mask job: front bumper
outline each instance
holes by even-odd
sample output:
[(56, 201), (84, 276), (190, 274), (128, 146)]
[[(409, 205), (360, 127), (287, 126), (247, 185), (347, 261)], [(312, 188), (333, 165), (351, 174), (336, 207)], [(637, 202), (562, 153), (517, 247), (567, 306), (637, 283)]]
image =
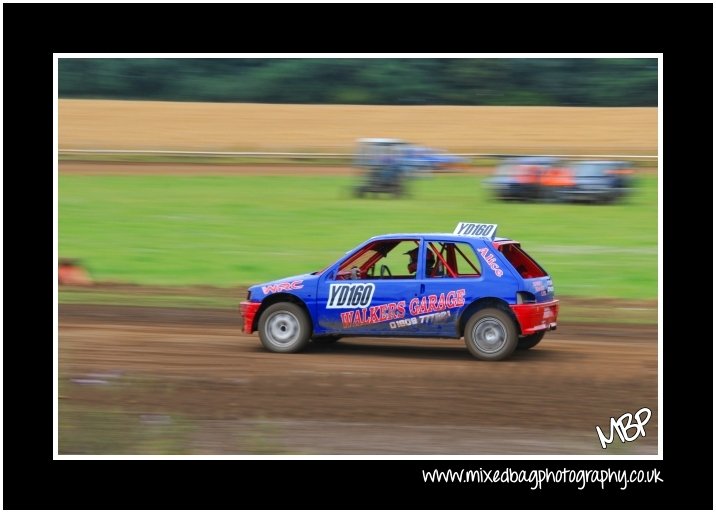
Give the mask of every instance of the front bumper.
[(553, 300), (548, 302), (510, 305), (519, 323), (522, 335), (529, 335), (539, 331), (548, 330), (553, 330), (557, 328), (557, 318), (559, 307), (559, 300)]
[(243, 332), (249, 334), (253, 333), (253, 325), (256, 314), (262, 304), (259, 302), (245, 301), (240, 303), (239, 309), (243, 322), (242, 328)]

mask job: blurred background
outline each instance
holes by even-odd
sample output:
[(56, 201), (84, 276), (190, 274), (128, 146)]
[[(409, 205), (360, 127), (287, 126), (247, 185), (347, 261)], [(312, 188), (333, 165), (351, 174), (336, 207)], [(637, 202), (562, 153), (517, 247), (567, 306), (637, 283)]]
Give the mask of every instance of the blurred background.
[[(61, 58), (58, 67), (60, 352), (59, 443), (60, 454), (476, 454), (591, 453), (594, 424), (650, 404), (656, 425), (656, 329), (658, 233), (658, 63), (657, 59), (467, 59), (199, 59)], [(534, 354), (495, 366), (472, 361), (460, 341), (350, 341), (292, 356), (263, 353), (257, 338), (242, 335), (237, 308), (248, 285), (323, 268), (366, 239), (381, 232), (450, 232), (459, 220), (499, 224), (498, 235), (515, 238), (549, 271), (562, 304), (556, 341), (571, 342), (592, 333), (582, 345), (544, 343)], [(510, 383), (497, 396), (511, 405), (510, 415), (482, 395), (459, 393), (499, 379)], [(653, 453), (655, 438), (615, 450)]]
[(332, 59), (328, 58), (220, 59), (118, 59), (114, 58), (94, 59), (62, 59), (59, 71), (59, 94), (61, 98), (90, 98), (177, 101), (303, 104), (555, 106), (614, 107), (657, 107), (657, 59), (593, 58), (526, 59), (494, 58), (477, 58)]

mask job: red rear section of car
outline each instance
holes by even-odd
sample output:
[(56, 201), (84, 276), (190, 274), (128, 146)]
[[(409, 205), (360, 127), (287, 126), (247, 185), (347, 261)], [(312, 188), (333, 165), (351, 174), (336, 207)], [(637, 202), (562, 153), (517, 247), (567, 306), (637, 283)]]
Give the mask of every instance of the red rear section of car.
[[(531, 301), (510, 306), (518, 321), (522, 335), (529, 335), (540, 331), (556, 329), (559, 306), (559, 301), (551, 298), (551, 294), (544, 297), (548, 301), (538, 302), (535, 296), (530, 295)], [(498, 241), (493, 245), (503, 254), (523, 279), (538, 282), (537, 278), (548, 278), (548, 273), (514, 241)]]
[(549, 302), (511, 305), (511, 308), (515, 315), (520, 325), (521, 333), (526, 336), (539, 331), (556, 329), (559, 304), (559, 300), (553, 300)]

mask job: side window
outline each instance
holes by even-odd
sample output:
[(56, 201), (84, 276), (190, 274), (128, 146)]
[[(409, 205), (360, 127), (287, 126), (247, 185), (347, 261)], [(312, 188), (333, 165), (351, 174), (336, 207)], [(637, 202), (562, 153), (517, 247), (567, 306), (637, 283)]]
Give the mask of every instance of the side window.
[(415, 271), (409, 271), (411, 257), (408, 253), (418, 248), (419, 241), (411, 239), (392, 239), (373, 242), (358, 250), (354, 254), (341, 264), (336, 275), (335, 279), (340, 280), (415, 279)]
[(456, 243), (455, 245), (456, 257), (456, 271), (459, 277), (479, 277), (482, 273), (480, 262), (472, 246), (466, 243)]
[(547, 275), (546, 271), (533, 259), (517, 244), (511, 244), (510, 243), (499, 246), (499, 250), (507, 259), (517, 271), (521, 277), (526, 279), (543, 277)]
[(429, 278), (456, 278), (479, 277), (482, 275), (480, 262), (473, 248), (468, 243), (458, 242), (428, 241), (428, 251), (434, 255), (434, 260), (428, 253), (427, 261), (426, 276)]
[(375, 276), (386, 278), (407, 279), (415, 279), (415, 273), (410, 264), (412, 256), (411, 252), (416, 254), (420, 243), (416, 240), (401, 240), (385, 257), (378, 262), (375, 268)]

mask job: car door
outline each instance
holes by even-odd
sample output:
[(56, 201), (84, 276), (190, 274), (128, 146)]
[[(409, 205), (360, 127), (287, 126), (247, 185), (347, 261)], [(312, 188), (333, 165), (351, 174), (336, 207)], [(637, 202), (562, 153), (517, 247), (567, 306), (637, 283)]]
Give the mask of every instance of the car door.
[[(319, 280), (317, 292), (316, 317), (318, 327), (322, 332), (349, 335), (403, 335), (417, 332), (417, 327), (412, 324), (406, 324), (407, 308), (411, 300), (418, 296), (419, 286), (416, 276), (398, 269), (398, 265), (405, 265), (407, 258), (401, 249), (417, 246), (421, 240), (414, 238), (396, 238), (374, 241), (330, 268)], [(387, 255), (380, 255), (380, 244), (391, 248), (386, 252), (392, 255), (392, 266), (382, 263), (388, 260)]]
[(425, 250), (435, 253), (435, 265), (431, 270), (429, 265), (420, 280), (419, 296), (409, 304), (409, 314), (417, 318), (420, 332), (426, 336), (445, 337), (456, 337), (458, 318), (464, 307), (476, 299), (485, 296), (489, 286), (482, 272), (482, 266), (473, 246), (467, 242), (445, 238), (425, 239)]

